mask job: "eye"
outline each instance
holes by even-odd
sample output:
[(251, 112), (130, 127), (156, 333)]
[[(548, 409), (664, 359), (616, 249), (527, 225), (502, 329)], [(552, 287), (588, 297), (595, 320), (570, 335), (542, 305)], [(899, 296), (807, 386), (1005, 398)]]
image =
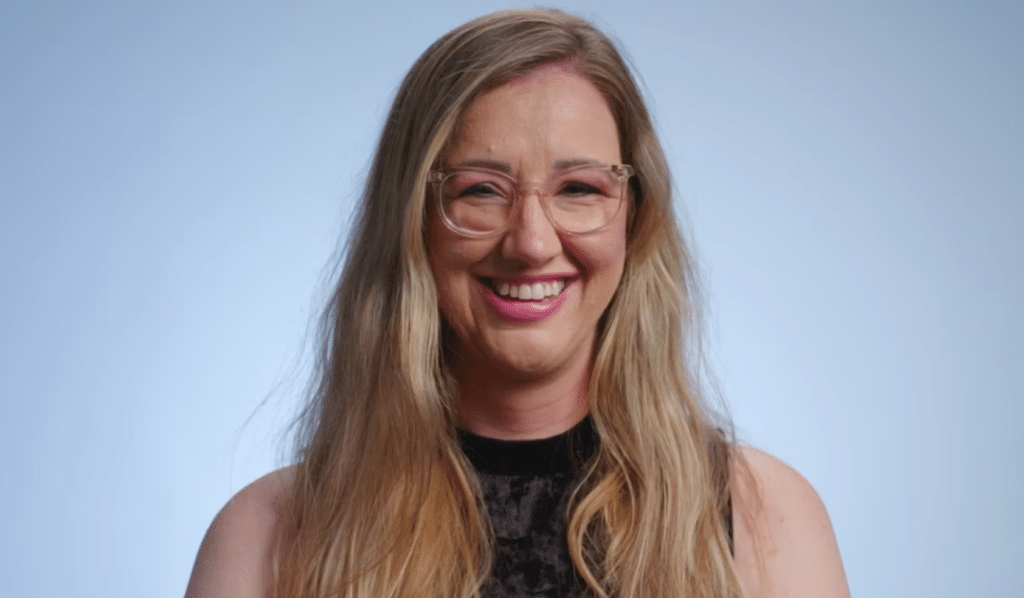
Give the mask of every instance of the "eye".
[(575, 196), (598, 195), (604, 194), (601, 189), (590, 184), (578, 181), (570, 181), (563, 184), (559, 192), (559, 195), (566, 196)]
[(478, 183), (470, 185), (458, 193), (458, 197), (476, 197), (483, 198), (499, 196), (503, 196), (502, 191), (494, 184), (484, 182), (486, 183)]
[(499, 203), (508, 202), (512, 193), (510, 185), (491, 175), (474, 171), (454, 172), (445, 179), (442, 190), (445, 200), (473, 203)]

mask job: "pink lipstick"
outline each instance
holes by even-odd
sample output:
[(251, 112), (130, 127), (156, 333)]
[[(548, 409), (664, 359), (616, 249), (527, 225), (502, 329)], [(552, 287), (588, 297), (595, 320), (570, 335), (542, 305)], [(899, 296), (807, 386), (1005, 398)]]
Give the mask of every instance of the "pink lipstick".
[[(491, 286), (491, 281), (487, 281), (476, 278), (478, 290), (485, 301), (498, 316), (507, 321), (518, 323), (529, 323), (543, 320), (557, 313), (565, 303), (568, 292), (575, 281), (573, 279), (565, 280), (565, 288), (554, 297), (538, 300), (521, 300), (499, 295)], [(561, 280), (561, 277), (532, 277), (521, 282), (528, 284), (537, 281), (552, 281)]]

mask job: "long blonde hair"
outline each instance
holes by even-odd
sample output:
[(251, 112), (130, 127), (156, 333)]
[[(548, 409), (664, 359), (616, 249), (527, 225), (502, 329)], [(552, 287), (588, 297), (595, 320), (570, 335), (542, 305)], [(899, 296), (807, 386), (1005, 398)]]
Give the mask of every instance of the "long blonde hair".
[(329, 598), (468, 597), (477, 595), (493, 561), (494, 541), (478, 483), (454, 436), (458, 396), (443, 352), (442, 324), (425, 246), (427, 178), (459, 131), (460, 120), (476, 98), (514, 77), (549, 63), (569, 62), (602, 92), (617, 119), (624, 161), (636, 168), (626, 262), (621, 283), (601, 322), (589, 392), (600, 447), (571, 503), (568, 540), (573, 561), (592, 592), (601, 597), (731, 597), (739, 595), (723, 513), (728, 508), (728, 440), (699, 393), (699, 323), (693, 262), (673, 217), (669, 171), (637, 84), (611, 41), (587, 22), (556, 10), (499, 12), (472, 21), (443, 36), (420, 57), (404, 79), (388, 117), (370, 172), (340, 279), (322, 321), (316, 384), (298, 423), (296, 480), (281, 521), (275, 560), (276, 598)]

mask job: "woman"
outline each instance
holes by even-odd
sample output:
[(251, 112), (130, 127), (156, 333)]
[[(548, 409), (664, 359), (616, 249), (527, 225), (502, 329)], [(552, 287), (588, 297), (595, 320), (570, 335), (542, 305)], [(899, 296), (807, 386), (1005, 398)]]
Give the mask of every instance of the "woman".
[(233, 498), (214, 521), (199, 554), (187, 595), (201, 597), (565, 596), (847, 596), (848, 591), (827, 514), (813, 490), (797, 473), (763, 453), (734, 447), (701, 399), (696, 374), (698, 354), (680, 333), (696, 333), (692, 262), (673, 220), (668, 169), (638, 88), (611, 42), (586, 22), (555, 10), (495, 13), (464, 25), (440, 39), (414, 65), (397, 94), (373, 163), (344, 271), (325, 318), (318, 386), (302, 418), (297, 465), (262, 478)]

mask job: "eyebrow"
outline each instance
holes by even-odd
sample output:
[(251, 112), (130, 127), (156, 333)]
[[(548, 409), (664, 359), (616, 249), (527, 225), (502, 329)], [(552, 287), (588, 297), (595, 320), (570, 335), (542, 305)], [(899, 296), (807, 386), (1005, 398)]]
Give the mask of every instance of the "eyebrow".
[(456, 168), (471, 167), (484, 168), (501, 172), (511, 175), (511, 167), (509, 163), (494, 160), (484, 159), (471, 159), (452, 166)]
[[(495, 160), (485, 159), (470, 159), (453, 166), (456, 167), (471, 167), (484, 168), (501, 172), (511, 175), (512, 173), (511, 165), (509, 163)], [(555, 161), (552, 165), (553, 171), (565, 170), (579, 166), (590, 165), (605, 165), (601, 161), (591, 158), (570, 158)]]
[(570, 159), (558, 160), (553, 163), (553, 170), (565, 170), (579, 166), (590, 165), (603, 165), (604, 163), (595, 159), (589, 158), (572, 158)]

